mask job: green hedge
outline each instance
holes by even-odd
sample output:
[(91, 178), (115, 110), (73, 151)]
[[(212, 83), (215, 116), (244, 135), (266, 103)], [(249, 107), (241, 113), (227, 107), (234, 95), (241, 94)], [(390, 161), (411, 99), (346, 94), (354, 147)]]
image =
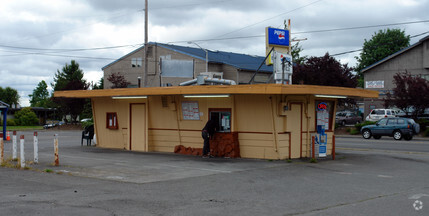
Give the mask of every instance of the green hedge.
[(361, 128), (364, 126), (368, 125), (372, 125), (376, 123), (377, 122), (368, 121), (364, 121), (366, 122), (355, 124), (355, 126), (356, 130), (360, 132)]
[(429, 137), (429, 128), (426, 128), (425, 132), (424, 130), (424, 135), (425, 137)]
[(429, 127), (429, 120), (425, 119), (419, 119), (416, 121), (420, 126), (420, 131), (426, 131)]
[(7, 119), (7, 126), (16, 126), (16, 124), (15, 119)]

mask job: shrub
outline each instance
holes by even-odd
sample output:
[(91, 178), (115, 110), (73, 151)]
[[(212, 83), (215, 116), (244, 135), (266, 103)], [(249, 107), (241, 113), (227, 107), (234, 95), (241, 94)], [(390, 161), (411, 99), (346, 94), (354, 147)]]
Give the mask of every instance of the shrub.
[(355, 127), (357, 131), (360, 131), (363, 126), (375, 124), (377, 122), (368, 121), (366, 121), (362, 123), (355, 124)]
[(354, 129), (353, 128), (350, 132), (351, 135), (355, 135), (360, 134), (360, 130)]
[(16, 126), (16, 124), (15, 119), (7, 119), (7, 126)]
[(31, 110), (31, 108), (27, 107), (15, 113), (15, 117), (17, 125), (26, 126), (33, 126), (38, 124), (39, 122), (39, 120), (34, 112), (34, 111)]
[(91, 121), (88, 121), (82, 122), (82, 128), (85, 129), (86, 127), (94, 124), (92, 118)]
[(420, 126), (420, 131), (426, 131), (429, 126), (429, 120), (425, 119), (419, 119), (416, 121)]
[(429, 128), (426, 128), (425, 132), (424, 130), (424, 135), (425, 137), (429, 137)]

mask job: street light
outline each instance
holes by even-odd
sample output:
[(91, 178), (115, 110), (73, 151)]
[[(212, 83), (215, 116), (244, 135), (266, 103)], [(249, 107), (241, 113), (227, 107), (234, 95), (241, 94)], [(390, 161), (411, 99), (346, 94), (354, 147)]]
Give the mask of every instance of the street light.
[(205, 51), (206, 53), (206, 72), (208, 72), (208, 50), (203, 48), (199, 45), (196, 43), (192, 41), (186, 42), (189, 44), (194, 44), (200, 48), (201, 49)]

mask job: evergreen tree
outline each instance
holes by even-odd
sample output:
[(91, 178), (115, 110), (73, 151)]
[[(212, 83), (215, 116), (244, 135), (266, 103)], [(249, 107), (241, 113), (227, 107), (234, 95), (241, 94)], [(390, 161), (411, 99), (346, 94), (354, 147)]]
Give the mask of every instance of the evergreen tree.
[[(54, 77), (54, 83), (51, 84), (54, 90), (54, 91), (77, 90), (86, 90), (89, 88), (89, 84), (83, 78), (83, 71), (79, 68), (79, 64), (72, 60), (70, 64), (66, 64), (61, 71), (57, 70), (57, 72)], [(76, 121), (78, 116), (83, 112), (84, 106), (86, 102), (85, 99), (65, 98), (55, 98), (54, 100), (59, 106), (58, 111), (62, 113), (62, 115), (70, 115), (72, 122)]]

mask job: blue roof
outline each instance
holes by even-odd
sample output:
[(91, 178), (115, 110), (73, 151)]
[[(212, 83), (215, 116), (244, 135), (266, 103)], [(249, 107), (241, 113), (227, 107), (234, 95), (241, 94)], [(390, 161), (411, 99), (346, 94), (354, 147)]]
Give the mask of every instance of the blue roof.
[[(243, 54), (227, 52), (219, 51), (214, 51), (208, 50), (208, 59), (210, 63), (220, 63), (232, 66), (240, 70), (256, 71), (262, 63), (262, 66), (259, 71), (262, 72), (273, 72), (272, 66), (267, 66), (264, 61), (265, 57), (259, 56), (255, 56)], [(150, 44), (159, 46), (177, 52), (205, 61), (206, 57), (206, 52), (200, 48), (187, 47), (169, 44), (155, 43), (151, 42)], [(126, 57), (145, 47), (141, 47), (137, 49), (115, 61), (107, 65), (102, 68), (103, 69)]]

